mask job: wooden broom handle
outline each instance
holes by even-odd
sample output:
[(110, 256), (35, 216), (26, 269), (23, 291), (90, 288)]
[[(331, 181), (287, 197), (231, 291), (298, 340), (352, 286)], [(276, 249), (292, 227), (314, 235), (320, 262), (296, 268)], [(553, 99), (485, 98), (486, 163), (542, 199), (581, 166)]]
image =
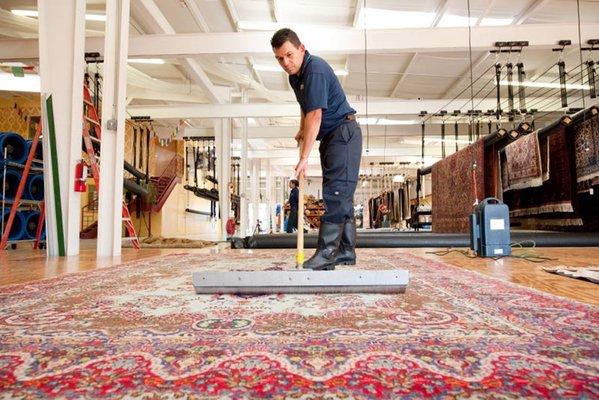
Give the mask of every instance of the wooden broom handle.
[[(299, 183), (298, 198), (298, 216), (297, 231), (297, 251), (296, 256), (297, 266), (300, 268), (304, 261), (304, 174), (302, 170), (297, 178)], [(298, 142), (299, 146), (300, 158), (301, 160), (301, 154), (303, 143), (302, 139)]]

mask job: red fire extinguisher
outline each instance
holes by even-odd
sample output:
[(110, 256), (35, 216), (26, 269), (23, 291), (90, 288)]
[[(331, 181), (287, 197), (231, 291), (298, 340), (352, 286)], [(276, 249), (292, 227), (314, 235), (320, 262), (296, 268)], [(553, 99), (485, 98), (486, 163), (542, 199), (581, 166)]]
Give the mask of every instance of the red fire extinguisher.
[(87, 167), (84, 160), (80, 160), (76, 165), (75, 176), (74, 188), (75, 192), (85, 192), (87, 189), (86, 185), (87, 175)]

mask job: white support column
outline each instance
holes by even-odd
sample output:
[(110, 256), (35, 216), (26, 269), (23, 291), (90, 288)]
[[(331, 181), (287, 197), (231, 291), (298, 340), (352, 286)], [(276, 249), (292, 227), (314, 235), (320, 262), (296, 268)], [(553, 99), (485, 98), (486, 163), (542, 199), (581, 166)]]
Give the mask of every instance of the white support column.
[(267, 225), (269, 234), (275, 232), (275, 217), (276, 217), (274, 189), (274, 182), (272, 174), (272, 168), (270, 164), (270, 160), (266, 158), (264, 167), (266, 171), (266, 202), (268, 209), (268, 223)]
[(250, 220), (250, 227), (253, 231), (254, 228), (259, 216), (258, 196), (260, 179), (259, 175), (260, 171), (259, 165), (260, 161), (259, 159), (252, 159), (251, 162), (250, 185), (251, 186), (250, 191), (251, 195), (250, 200), (250, 205), (252, 212), (252, 220)]
[(219, 184), (219, 205), (221, 221), (221, 239), (225, 241), (227, 237), (226, 226), (230, 213), (230, 191), (229, 187), (231, 158), (231, 119), (218, 119), (215, 123), (215, 137), (217, 149), (217, 177)]
[[(54, 0), (38, 0), (39, 22), (39, 45), (41, 93), (52, 97), (54, 124), (55, 128), (58, 171), (53, 171), (59, 175), (62, 222), (64, 233), (65, 255), (79, 255), (79, 242), (81, 203), (81, 195), (73, 189), (76, 163), (81, 157), (82, 123), (83, 102), (82, 95), (83, 90), (85, 34), (85, 18), (86, 4), (85, 0), (66, 0), (58, 2)], [(46, 189), (46, 212), (50, 227), (56, 226), (56, 204), (52, 195), (52, 190)], [(53, 188), (50, 155), (45, 150), (44, 182), (46, 188)], [(59, 252), (54, 229), (48, 229), (48, 244), (47, 251), (49, 256), (58, 256)], [(42, 141), (45, 149), (49, 149), (49, 135), (44, 133)]]
[[(242, 123), (240, 169), (240, 233), (241, 237), (245, 237), (248, 233), (248, 200), (247, 185), (248, 163), (248, 127), (247, 118), (241, 118)], [(242, 103), (247, 103), (247, 95), (243, 89), (242, 92)]]
[(102, 144), (100, 166), (100, 182), (99, 193), (97, 257), (119, 256), (121, 251), (123, 176), (125, 112), (129, 23), (129, 0), (106, 0), (106, 21), (104, 49), (104, 64), (102, 114)]

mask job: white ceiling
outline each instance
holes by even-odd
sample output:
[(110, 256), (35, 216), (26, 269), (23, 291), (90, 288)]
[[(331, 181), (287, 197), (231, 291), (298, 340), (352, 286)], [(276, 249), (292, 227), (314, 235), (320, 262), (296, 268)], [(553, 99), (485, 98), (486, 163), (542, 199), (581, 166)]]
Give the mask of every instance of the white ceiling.
[[(392, 17), (390, 23), (404, 23), (417, 21), (397, 12), (429, 13), (433, 21), (430, 29), (439, 29), (469, 15), (466, 0), (165, 0), (131, 0), (131, 36), (169, 32), (157, 21), (163, 17), (175, 34), (196, 34), (204, 32), (246, 32), (258, 24), (279, 24), (293, 28), (310, 26), (340, 29), (360, 29), (359, 23), (365, 19), (367, 23), (380, 22), (385, 16)], [(464, 52), (468, 39), (464, 36), (464, 42), (446, 46), (442, 51), (404, 52), (367, 52), (366, 64), (364, 54), (320, 54), (336, 69), (345, 69), (349, 74), (339, 78), (351, 102), (365, 101), (419, 101), (423, 110), (433, 113), (438, 110), (428, 106), (433, 100), (459, 98), (445, 106), (447, 110), (461, 109), (465, 111), (471, 107), (469, 89), (471, 60), (473, 80), (482, 76), (473, 86), (474, 97), (494, 99), (493, 68), (495, 61), (502, 63), (522, 61), (525, 65), (528, 79), (536, 78), (557, 60), (558, 55), (547, 48), (525, 49), (521, 55), (489, 55), (488, 51)], [(232, 102), (239, 102), (239, 92), (251, 86), (250, 103), (271, 102), (275, 105), (295, 100), (283, 71), (258, 71), (259, 66), (277, 66), (274, 58), (265, 54), (233, 55), (204, 54), (185, 58), (166, 58), (164, 65), (130, 64), (129, 93), (130, 106), (210, 103), (211, 98), (197, 76), (189, 72), (190, 65), (196, 65), (206, 73), (212, 86), (229, 88), (233, 94)], [(542, 24), (550, 31), (556, 24), (577, 23), (576, 0), (470, 0), (470, 13), (475, 25), (485, 24), (491, 19), (512, 19), (511, 25), (503, 28), (506, 33), (516, 25)], [(365, 163), (381, 160), (379, 153), (392, 161), (412, 160), (420, 154), (420, 126), (389, 126), (387, 130), (388, 140), (382, 140), (384, 127), (372, 126), (368, 128), (370, 151)], [(297, 118), (255, 118), (254, 129), (268, 129), (268, 137), (251, 139), (250, 150), (270, 152), (291, 166), (295, 153), (289, 129), (282, 129), (277, 133), (278, 126), (297, 126)], [(0, 5), (0, 39), (33, 38), (37, 36), (35, 18), (17, 17), (8, 12), (13, 9), (36, 9), (36, 0), (1, 0)], [(581, 0), (581, 19), (584, 24), (599, 25), (599, 0)], [(559, 112), (559, 104), (551, 104), (547, 99), (556, 99), (559, 92), (543, 89), (531, 97), (543, 97), (537, 103), (539, 109), (544, 103)], [(576, 45), (566, 50), (563, 57), (569, 69), (579, 64), (579, 53)], [(104, 2), (100, 0), (87, 0), (88, 12), (103, 13)], [(88, 36), (94, 36), (103, 30), (103, 22), (87, 22)], [(428, 155), (441, 155), (440, 142), (428, 142), (427, 150)], [(210, 127), (207, 122), (189, 117), (188, 122), (195, 127)], [(557, 75), (557, 67), (538, 79), (551, 82)], [(427, 127), (427, 134), (438, 136), (439, 124)], [(176, 126), (178, 119), (165, 119), (160, 122), (165, 126)], [(577, 69), (570, 74), (571, 81), (579, 79)], [(418, 119), (417, 115), (404, 115), (402, 119)], [(0, 97), (10, 97), (14, 93), (0, 92)], [(308, 50), (319, 43), (306, 43)], [(369, 11), (361, 16), (366, 2)], [(599, 62), (599, 50), (592, 55)], [(462, 125), (460, 131), (462, 136), (467, 129)], [(508, 89), (501, 88), (504, 99)], [(339, 43), (339, 48), (344, 48), (345, 43)], [(554, 113), (545, 119), (555, 118)]]

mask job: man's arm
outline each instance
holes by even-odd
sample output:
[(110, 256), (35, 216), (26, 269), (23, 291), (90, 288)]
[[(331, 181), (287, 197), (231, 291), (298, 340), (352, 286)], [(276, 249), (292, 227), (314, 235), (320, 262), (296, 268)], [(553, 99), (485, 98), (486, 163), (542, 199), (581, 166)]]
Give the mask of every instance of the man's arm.
[(316, 109), (305, 114), (304, 122), (303, 137), (300, 160), (296, 167), (296, 174), (299, 176), (301, 172), (305, 172), (307, 165), (308, 158), (314, 144), (320, 128), (322, 117), (322, 109)]
[(300, 123), (300, 127), (298, 132), (295, 137), (295, 140), (299, 143), (302, 139), (303, 141), (303, 134), (305, 123), (305, 115), (303, 111), (301, 111)]

